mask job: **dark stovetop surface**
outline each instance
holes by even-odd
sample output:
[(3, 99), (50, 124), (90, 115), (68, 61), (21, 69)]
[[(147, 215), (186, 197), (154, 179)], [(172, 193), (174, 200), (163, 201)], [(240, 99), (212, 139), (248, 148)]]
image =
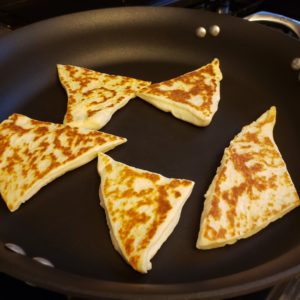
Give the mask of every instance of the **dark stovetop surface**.
[(212, 11), (220, 11), (240, 17), (243, 17), (262, 10), (277, 13), (296, 19), (300, 20), (300, 12), (298, 0), (213, 0), (100, 0), (80, 0), (76, 1), (70, 0), (60, 0), (58, 5), (57, 1), (47, 0), (0, 0), (0, 23), (7, 25), (14, 29), (37, 21), (64, 14), (92, 9), (109, 7), (142, 5), (161, 6), (169, 6), (186, 7), (198, 9), (204, 9)]
[[(55, 1), (47, 0), (0, 0), (0, 34), (8, 34), (9, 31), (37, 21), (52, 17), (69, 13), (91, 9), (106, 7), (141, 5), (160, 5), (158, 6), (168, 5), (190, 7), (197, 9), (202, 8), (210, 10), (216, 10), (221, 7), (226, 8), (230, 14), (242, 17), (261, 10), (265, 10), (285, 15), (300, 20), (300, 11), (298, 8), (298, 0), (241, 0), (223, 1), (217, 0), (213, 1), (209, 0), (188, 0), (178, 1), (174, 0), (166, 1), (149, 1), (121, 0), (99, 1), (87, 0), (83, 1), (61, 0), (58, 6)], [(42, 299), (57, 300), (72, 299), (70, 297), (29, 285), (16, 279), (0, 273), (0, 290), (1, 294), (0, 299), (6, 300), (15, 299)], [(277, 299), (273, 296), (275, 288), (269, 288), (248, 295), (231, 298), (233, 300), (270, 300)]]
[[(82, 299), (68, 297), (68, 296), (49, 291), (36, 287), (32, 287), (25, 283), (0, 273), (0, 282), (1, 300), (6, 300), (21, 299), (20, 297), (22, 294), (23, 299), (28, 299), (32, 300), (36, 299), (61, 300), (80, 300)], [(243, 296), (235, 297), (227, 300), (267, 300), (268, 296), (271, 292), (271, 289), (265, 289), (260, 291)]]

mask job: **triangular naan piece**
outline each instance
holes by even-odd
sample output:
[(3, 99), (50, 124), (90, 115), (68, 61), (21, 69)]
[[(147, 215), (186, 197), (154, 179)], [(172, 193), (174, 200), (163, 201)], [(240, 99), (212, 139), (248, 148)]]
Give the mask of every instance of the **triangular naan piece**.
[(222, 74), (219, 67), (219, 59), (214, 59), (211, 63), (191, 72), (182, 75), (173, 79), (151, 85), (138, 92), (137, 95), (144, 100), (152, 104), (158, 108), (166, 112), (170, 112), (177, 118), (198, 126), (205, 126), (209, 125), (214, 115), (218, 108), (218, 104), (220, 99), (220, 82), (222, 78)]
[(34, 120), (19, 114), (14, 114), (0, 124), (0, 190), (2, 197), (11, 211), (15, 211), (20, 205), (26, 201), (36, 193), (44, 186), (58, 177), (69, 171), (78, 167), (90, 161), (96, 157), (99, 151), (107, 151), (125, 142), (127, 139), (100, 132), (81, 128), (77, 128), (64, 125)]
[(133, 268), (141, 273), (145, 273), (152, 268), (151, 259), (156, 253), (175, 228), (179, 220), (182, 208), (192, 191), (195, 182), (182, 179), (171, 179), (158, 174), (128, 166), (114, 160), (105, 154), (99, 153), (98, 160), (98, 171), (101, 177), (100, 197), (101, 203), (105, 210), (111, 237), (114, 247)]
[(58, 64), (57, 67), (60, 80), (68, 95), (68, 100), (67, 111), (64, 119), (64, 123), (72, 126), (81, 127), (97, 130), (101, 128), (108, 123), (114, 113), (127, 104), (129, 100), (135, 97), (138, 90), (151, 84), (149, 82), (123, 76), (112, 75), (98, 72), (84, 68), (70, 65), (64, 65)]
[(278, 148), (273, 139), (273, 130), (276, 120), (276, 107), (272, 108), (263, 114), (258, 120), (243, 128), (241, 132), (231, 141), (230, 146), (226, 148), (219, 168), (207, 192), (200, 224), (200, 230), (197, 243), (197, 249), (207, 249), (221, 247), (227, 244), (232, 244), (240, 239), (249, 237), (264, 228), (270, 223), (282, 217), (300, 204), (299, 197)]

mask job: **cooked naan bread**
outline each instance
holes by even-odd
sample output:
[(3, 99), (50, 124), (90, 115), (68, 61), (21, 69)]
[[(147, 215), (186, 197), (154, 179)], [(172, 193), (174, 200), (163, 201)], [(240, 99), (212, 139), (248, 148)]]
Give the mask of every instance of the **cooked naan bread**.
[(222, 79), (222, 74), (219, 67), (219, 59), (215, 59), (210, 63), (198, 69), (175, 78), (162, 82), (153, 84), (141, 90), (137, 94), (139, 97), (160, 109), (166, 112), (170, 112), (177, 118), (198, 126), (205, 126), (209, 125), (218, 108), (218, 104), (220, 99), (220, 82)]
[(192, 191), (195, 182), (182, 179), (171, 179), (158, 174), (128, 166), (114, 160), (105, 154), (99, 153), (98, 160), (98, 171), (101, 177), (100, 197), (101, 203), (105, 210), (108, 224), (112, 241), (115, 248), (134, 269), (142, 273), (147, 273), (152, 267), (150, 260), (173, 231), (179, 220), (182, 208)]
[(230, 146), (226, 148), (219, 168), (205, 196), (204, 208), (201, 219), (199, 236), (196, 247), (200, 249), (207, 249), (221, 247), (227, 244), (232, 244), (240, 239), (249, 237), (264, 228), (270, 223), (282, 217), (300, 204), (299, 197), (278, 148), (273, 139), (273, 130), (276, 119), (276, 108), (272, 107), (269, 111), (265, 112), (258, 120), (243, 128), (241, 132), (231, 141)]
[(20, 205), (26, 201), (36, 193), (44, 186), (58, 177), (69, 171), (78, 167), (90, 161), (96, 157), (99, 151), (107, 151), (125, 142), (127, 139), (100, 132), (81, 128), (77, 128), (64, 125), (38, 121), (19, 114), (14, 114), (0, 124), (0, 190), (2, 197), (11, 211), (15, 211)]
[(108, 123), (114, 113), (127, 104), (129, 100), (135, 97), (138, 90), (151, 84), (149, 82), (123, 76), (111, 75), (90, 70), (85, 68), (69, 65), (64, 65), (58, 64), (57, 67), (60, 80), (67, 93), (68, 97), (67, 111), (64, 119), (64, 123), (72, 126), (81, 127), (97, 130), (101, 128)]

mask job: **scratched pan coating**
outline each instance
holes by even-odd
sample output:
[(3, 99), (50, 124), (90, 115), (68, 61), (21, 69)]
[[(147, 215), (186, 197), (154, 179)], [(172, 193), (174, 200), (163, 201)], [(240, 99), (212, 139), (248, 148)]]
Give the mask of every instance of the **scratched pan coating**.
[[(66, 94), (58, 80), (56, 64), (72, 64), (110, 73), (158, 82), (174, 77), (208, 63), (215, 57), (219, 58), (224, 78), (221, 83), (221, 102), (211, 124), (205, 128), (199, 128), (179, 120), (136, 98), (114, 115), (102, 131), (126, 137), (128, 142), (109, 152), (114, 159), (133, 166), (160, 173), (165, 176), (190, 179), (196, 182), (193, 192), (183, 209), (180, 221), (172, 234), (152, 260), (153, 268), (147, 275), (141, 275), (130, 268), (112, 247), (104, 212), (99, 205), (98, 191), (100, 180), (96, 168), (96, 160), (57, 179), (38, 192), (33, 198), (12, 215), (1, 200), (0, 207), (0, 270), (15, 277), (61, 293), (83, 297), (110, 298), (152, 298), (166, 296), (176, 299), (221, 297), (242, 294), (269, 286), (300, 272), (300, 210), (296, 209), (254, 236), (230, 246), (204, 252), (195, 248), (205, 193), (220, 162), (224, 149), (243, 126), (250, 123), (273, 105), (277, 107), (278, 117), (274, 135), (298, 191), (300, 190), (300, 168), (299, 151), (300, 147), (299, 98), (300, 86), (297, 73), (290, 68), (291, 61), (300, 54), (299, 42), (271, 29), (239, 19), (196, 10), (139, 7), (97, 10), (47, 20), (9, 33), (0, 39), (0, 112), (1, 122), (15, 111), (43, 121), (62, 122), (66, 108)], [(194, 33), (199, 26), (207, 27), (218, 24), (221, 29), (219, 36), (199, 39)], [(9, 242), (19, 245), (26, 251), (26, 256), (16, 255), (3, 246)], [(54, 264), (55, 268), (44, 267), (31, 259), (36, 256), (46, 258)]]

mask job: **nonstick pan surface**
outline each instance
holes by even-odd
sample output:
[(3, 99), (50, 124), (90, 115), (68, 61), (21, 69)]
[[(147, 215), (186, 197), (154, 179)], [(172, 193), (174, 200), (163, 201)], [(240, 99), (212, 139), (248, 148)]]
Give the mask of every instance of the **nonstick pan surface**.
[[(214, 57), (219, 58), (224, 78), (221, 84), (221, 99), (218, 110), (211, 124), (205, 128), (199, 128), (179, 120), (136, 98), (114, 115), (102, 131), (126, 137), (128, 142), (109, 152), (113, 158), (124, 163), (172, 177), (191, 179), (196, 182), (193, 192), (183, 209), (180, 221), (172, 234), (152, 260), (153, 268), (147, 275), (139, 274), (130, 268), (112, 247), (104, 212), (99, 203), (98, 191), (100, 182), (95, 160), (57, 179), (42, 189), (15, 213), (10, 213), (2, 200), (0, 204), (0, 271), (53, 291), (84, 297), (133, 299), (162, 298), (182, 299), (224, 297), (242, 294), (269, 286), (300, 272), (300, 210), (296, 209), (252, 237), (219, 249), (202, 251), (195, 248), (205, 193), (219, 165), (224, 149), (243, 126), (253, 121), (273, 105), (277, 106), (278, 116), (274, 136), (298, 191), (300, 190), (300, 140), (299, 103), (300, 85), (297, 72), (291, 69), (291, 61), (300, 54), (300, 45), (298, 41), (266, 27), (236, 18), (202, 11), (173, 8), (158, 8), (136, 7), (98, 10), (68, 15), (33, 24), (8, 34), (0, 39), (0, 122), (15, 111), (39, 120), (61, 123), (66, 110), (67, 96), (57, 77), (56, 64), (72, 64), (108, 73), (130, 76), (154, 82), (162, 81), (192, 70), (210, 62)], [(205, 38), (199, 38), (195, 33), (199, 25), (207, 28), (217, 24), (222, 30), (216, 38), (208, 34)], [(27, 255), (23, 256), (11, 252), (5, 246), (6, 242), (22, 246)], [(55, 268), (46, 267), (34, 261), (33, 257), (43, 257), (52, 262)]]

